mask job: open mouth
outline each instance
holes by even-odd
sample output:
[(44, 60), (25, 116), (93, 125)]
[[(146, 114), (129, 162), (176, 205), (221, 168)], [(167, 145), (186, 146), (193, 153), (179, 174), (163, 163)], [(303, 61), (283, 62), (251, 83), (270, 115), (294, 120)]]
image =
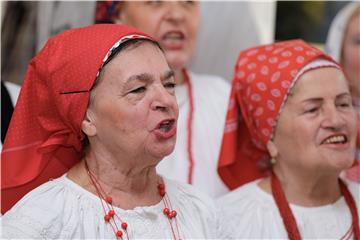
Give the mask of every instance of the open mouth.
[(157, 128), (162, 131), (165, 132), (167, 132), (171, 130), (175, 122), (175, 120), (166, 120), (162, 121), (161, 123), (159, 123)]
[(344, 144), (348, 142), (348, 139), (346, 135), (342, 134), (338, 135), (334, 135), (327, 138), (323, 140), (321, 144)]
[(176, 134), (176, 123), (175, 119), (167, 119), (162, 121), (161, 121), (154, 130), (154, 133), (158, 139), (163, 140), (169, 139), (173, 138)]
[(162, 41), (162, 43), (166, 46), (172, 47), (170, 46), (176, 46), (182, 44), (185, 39), (185, 35), (180, 31), (169, 31), (171, 32), (167, 32), (164, 36), (163, 34)]

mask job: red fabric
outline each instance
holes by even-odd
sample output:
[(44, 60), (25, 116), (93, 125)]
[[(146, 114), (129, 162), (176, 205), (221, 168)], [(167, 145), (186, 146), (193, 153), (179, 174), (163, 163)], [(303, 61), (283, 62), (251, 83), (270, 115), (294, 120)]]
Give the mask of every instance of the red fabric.
[(52, 178), (57, 178), (69, 170), (82, 156), (82, 142), (84, 135), (81, 131), (81, 123), (86, 112), (89, 96), (89, 92), (106, 55), (112, 46), (122, 37), (132, 34), (143, 34), (137, 30), (123, 25), (101, 24), (66, 31), (50, 39), (38, 55), (33, 58), (28, 67), (18, 101), (16, 105), (2, 151), (1, 188), (1, 212), (4, 213), (29, 191)]
[(230, 99), (218, 167), (218, 171), (225, 184), (231, 189), (235, 188), (250, 181), (263, 177), (269, 174), (264, 166), (266, 165), (266, 160), (270, 158), (266, 149), (266, 145), (270, 138), (281, 106), (296, 75), (300, 69), (308, 63), (318, 58), (323, 58), (333, 62), (332, 59), (317, 49), (307, 44), (301, 40), (290, 40), (248, 49), (240, 53), (235, 69)]

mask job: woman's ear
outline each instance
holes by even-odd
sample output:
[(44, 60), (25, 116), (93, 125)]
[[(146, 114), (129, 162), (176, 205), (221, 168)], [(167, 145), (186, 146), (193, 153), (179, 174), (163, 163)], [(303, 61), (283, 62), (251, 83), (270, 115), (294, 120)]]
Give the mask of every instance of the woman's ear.
[(271, 157), (274, 159), (278, 156), (278, 150), (276, 146), (273, 141), (269, 140), (267, 144), (267, 149)]
[(96, 134), (96, 127), (94, 123), (94, 118), (93, 114), (91, 110), (87, 109), (84, 120), (82, 121), (81, 128), (84, 133), (89, 137), (95, 136)]

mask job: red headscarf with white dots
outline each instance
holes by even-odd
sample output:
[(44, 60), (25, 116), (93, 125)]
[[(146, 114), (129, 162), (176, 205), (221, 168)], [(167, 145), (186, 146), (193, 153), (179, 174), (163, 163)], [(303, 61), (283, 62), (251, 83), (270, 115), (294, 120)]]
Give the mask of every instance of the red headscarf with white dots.
[(266, 144), (272, 137), (274, 127), (283, 104), (287, 97), (288, 91), (299, 77), (299, 71), (305, 66), (316, 59), (325, 59), (331, 65), (339, 67), (331, 58), (319, 50), (309, 45), (301, 40), (290, 40), (248, 49), (240, 53), (235, 69), (235, 74), (233, 80), (231, 93), (218, 168), (219, 175), (231, 190), (243, 184), (267, 175), (267, 163), (270, 158), (266, 148)]

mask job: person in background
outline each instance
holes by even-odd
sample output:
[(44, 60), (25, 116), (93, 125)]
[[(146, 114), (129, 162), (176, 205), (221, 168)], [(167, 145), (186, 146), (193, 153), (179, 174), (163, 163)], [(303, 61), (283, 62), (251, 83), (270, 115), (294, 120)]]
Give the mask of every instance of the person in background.
[(2, 144), (4, 143), (8, 127), (9, 126), (13, 111), (20, 91), (20, 86), (16, 84), (9, 82), (5, 81), (1, 81), (1, 133), (1, 137), (0, 152), (2, 148)]
[(1, 218), (2, 232), (1, 238), (62, 239), (188, 239), (192, 238), (215, 239), (220, 228), (215, 207), (211, 199), (204, 194), (200, 194), (191, 186), (168, 179), (157, 174), (156, 165), (175, 148), (178, 110), (175, 94), (175, 77), (158, 43), (140, 31), (124, 25), (110, 24), (99, 24), (66, 31), (50, 39), (29, 65), (20, 96), (13, 115), (2, 153), (1, 185), (2, 195), (2, 213), (7, 213)]
[(359, 120), (358, 121), (359, 129), (358, 127), (357, 151), (356, 155), (357, 163), (354, 167), (346, 171), (346, 177), (355, 181), (360, 182), (360, 2), (353, 2), (348, 4), (337, 14), (330, 27), (326, 42), (325, 51), (343, 66), (346, 75), (349, 82), (354, 106), (357, 112)]
[(123, 23), (135, 27), (148, 34), (158, 41), (164, 50), (167, 59), (171, 67), (175, 72), (176, 86), (175, 90), (179, 107), (178, 134), (174, 152), (163, 160), (158, 167), (159, 173), (173, 179), (191, 184), (212, 197), (216, 197), (225, 194), (228, 190), (217, 173), (217, 166), (228, 101), (230, 86), (226, 80), (216, 76), (195, 74), (189, 71), (187, 67), (195, 50), (200, 24), (200, 11), (199, 2), (193, 1), (125, 1), (116, 2), (108, 1), (99, 1), (97, 7), (96, 22), (106, 22)]
[[(301, 40), (290, 40), (243, 50), (239, 56), (232, 85), (232, 92), (219, 166), (225, 182), (243, 185), (219, 200), (220, 210), (227, 224), (224, 231), (230, 233), (231, 238), (242, 239), (288, 239), (292, 240), (309, 239), (360, 239), (359, 220), (360, 187), (358, 183), (344, 180), (339, 177), (342, 171), (351, 167), (354, 161), (357, 125), (356, 114), (353, 107), (348, 83), (340, 66), (330, 57)], [(264, 166), (263, 161), (267, 161), (269, 176), (252, 181), (251, 177), (246, 178), (235, 171), (241, 167), (249, 171), (257, 167)]]

